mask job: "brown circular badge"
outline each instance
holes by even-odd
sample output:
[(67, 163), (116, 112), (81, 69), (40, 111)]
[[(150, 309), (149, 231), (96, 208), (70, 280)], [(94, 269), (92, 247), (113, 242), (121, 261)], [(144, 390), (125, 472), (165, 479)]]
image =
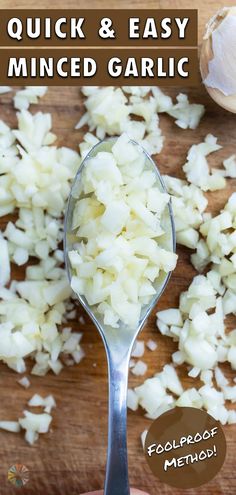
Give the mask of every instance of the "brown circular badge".
[(145, 457), (154, 475), (164, 482), (172, 486), (185, 489), (197, 487), (210, 481), (220, 470), (224, 462), (226, 454), (226, 443), (225, 436), (220, 423), (204, 411), (189, 407), (178, 407), (168, 411), (155, 420), (152, 424), (147, 434), (145, 442)]

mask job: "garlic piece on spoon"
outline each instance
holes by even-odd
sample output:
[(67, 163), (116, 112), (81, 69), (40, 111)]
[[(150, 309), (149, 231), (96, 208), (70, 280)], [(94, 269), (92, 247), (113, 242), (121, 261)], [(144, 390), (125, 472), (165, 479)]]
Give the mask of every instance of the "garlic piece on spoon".
[(222, 107), (236, 114), (236, 7), (229, 8), (225, 7), (216, 13), (208, 23), (201, 50), (200, 67), (203, 81), (210, 96)]

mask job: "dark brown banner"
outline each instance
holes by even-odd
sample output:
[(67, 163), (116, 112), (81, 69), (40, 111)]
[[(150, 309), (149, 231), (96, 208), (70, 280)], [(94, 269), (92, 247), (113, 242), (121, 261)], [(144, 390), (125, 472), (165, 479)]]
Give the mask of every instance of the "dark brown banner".
[(105, 47), (114, 46), (119, 47), (144, 46), (168, 46), (191, 47), (197, 45), (197, 9), (188, 9), (128, 10), (56, 10), (31, 10), (16, 9), (12, 10), (1, 10), (0, 23), (0, 46), (16, 46), (20, 47), (27, 46), (54, 46)]
[(7, 49), (1, 49), (0, 80), (0, 85), (38, 85), (42, 84), (53, 85), (115, 85), (140, 85), (193, 86), (199, 84), (198, 57), (197, 48), (177, 49), (150, 49), (146, 48), (140, 49), (62, 49)]

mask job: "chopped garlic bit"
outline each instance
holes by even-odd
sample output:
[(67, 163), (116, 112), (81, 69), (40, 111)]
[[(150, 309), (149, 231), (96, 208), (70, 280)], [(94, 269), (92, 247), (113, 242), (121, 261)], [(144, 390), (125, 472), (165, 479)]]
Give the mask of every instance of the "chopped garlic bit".
[[(200, 369), (198, 367), (194, 367), (188, 372), (188, 376), (193, 377), (191, 378), (196, 378), (199, 374), (200, 373)], [(201, 372), (204, 373), (204, 372), (205, 371)]]
[(48, 396), (44, 398), (39, 395), (40, 394), (35, 394), (30, 400), (28, 403), (29, 406), (34, 407), (42, 406), (44, 408), (44, 412), (49, 413), (49, 415), (52, 409), (52, 408), (56, 407), (56, 403), (54, 397), (51, 395)]
[(156, 375), (155, 377), (145, 380), (144, 384), (135, 388), (134, 391), (138, 398), (138, 403), (145, 409), (147, 413), (147, 417), (151, 419), (156, 419), (161, 414), (173, 407), (174, 401), (173, 397), (171, 395), (167, 394), (166, 389), (160, 376)]
[(27, 429), (25, 433), (25, 440), (28, 444), (32, 445), (38, 440), (39, 436), (39, 435), (36, 431), (29, 429)]
[(187, 95), (180, 93), (177, 97), (177, 103), (170, 108), (167, 113), (176, 119), (175, 122), (180, 128), (185, 129), (189, 128), (192, 129), (196, 129), (199, 124), (201, 117), (205, 114), (205, 109), (203, 105), (197, 104), (190, 104)]
[(6, 431), (18, 433), (19, 432), (21, 428), (19, 422), (15, 421), (0, 421), (0, 429), (6, 430)]
[(203, 220), (203, 215), (208, 203), (208, 202), (200, 188), (193, 184), (189, 184), (185, 181), (169, 176), (163, 176), (167, 190), (171, 197), (173, 212), (174, 215), (177, 243), (192, 249), (196, 249), (199, 241), (199, 235), (198, 230)]
[(34, 396), (29, 400), (28, 405), (32, 407), (43, 407), (44, 411), (43, 413), (33, 413), (27, 410), (23, 412), (25, 417), (19, 419), (19, 424), (25, 431), (25, 438), (26, 442), (32, 445), (38, 440), (39, 434), (48, 432), (52, 420), (52, 416), (50, 415), (52, 408), (56, 407), (56, 403), (52, 395), (50, 395), (44, 398), (38, 394), (34, 394)]
[(236, 154), (232, 155), (223, 161), (223, 165), (225, 169), (225, 176), (231, 178), (236, 178)]
[(85, 325), (85, 320), (83, 316), (79, 316), (79, 322), (81, 325)]
[(197, 390), (193, 387), (184, 391), (181, 395), (177, 400), (175, 404), (176, 406), (183, 407), (193, 407), (201, 409), (203, 406), (203, 402), (201, 396)]
[(220, 389), (224, 389), (228, 384), (229, 383), (228, 381), (219, 367), (216, 367), (215, 370), (215, 378), (217, 385)]
[(222, 147), (217, 144), (217, 138), (210, 134), (205, 137), (205, 141), (197, 145), (193, 145), (189, 150), (187, 157), (187, 161), (183, 167), (183, 169), (189, 182), (194, 185), (200, 187), (204, 191), (213, 191), (224, 188), (226, 184), (224, 177), (215, 171), (210, 174), (208, 162), (206, 157), (211, 153), (220, 149)]
[(155, 351), (156, 350), (158, 346), (156, 342), (154, 341), (155, 340), (149, 339), (146, 344), (147, 348), (151, 351)]
[(127, 394), (127, 407), (134, 411), (136, 411), (138, 408), (138, 398), (136, 394), (132, 389), (128, 389)]
[(25, 376), (18, 380), (17, 381), (23, 388), (27, 389), (29, 388), (31, 384), (29, 379), (27, 379), (29, 378)]
[(135, 342), (131, 355), (131, 357), (136, 357), (134, 358), (141, 357), (142, 357), (145, 351), (145, 348), (144, 341), (135, 341)]
[(0, 266), (0, 287), (5, 285), (9, 282), (10, 278), (10, 261), (8, 244), (6, 240), (3, 237), (0, 231), (0, 251), (1, 255)]
[(164, 387), (176, 395), (179, 396), (183, 393), (183, 389), (175, 369), (172, 365), (165, 365), (162, 372), (157, 374), (155, 376), (159, 377)]
[(0, 94), (4, 94), (10, 92), (12, 90), (11, 87), (7, 86), (0, 86)]
[(140, 360), (139, 359), (131, 369), (131, 371), (134, 375), (139, 376), (141, 376), (145, 374), (147, 370), (147, 364)]
[(48, 433), (49, 429), (52, 419), (51, 415), (47, 413), (36, 414), (26, 410), (23, 412), (25, 417), (19, 419), (19, 423), (22, 429), (26, 430), (25, 437), (26, 441), (30, 444), (32, 444), (38, 439), (38, 435), (44, 433)]
[(92, 133), (88, 132), (83, 136), (83, 140), (79, 145), (79, 149), (81, 156), (82, 160), (85, 158), (88, 153), (95, 145), (99, 143), (99, 139), (95, 137)]
[(212, 370), (203, 370), (200, 375), (200, 379), (204, 382), (204, 384), (212, 386), (212, 382), (213, 374)]
[(235, 230), (236, 222), (236, 193), (233, 193), (230, 197), (222, 211), (218, 215), (203, 222), (200, 228), (200, 232), (203, 238), (200, 242), (204, 248), (201, 254), (197, 252), (192, 259), (194, 265), (200, 272), (202, 263), (203, 267), (212, 262), (212, 268), (208, 275), (212, 283), (219, 294), (223, 295), (226, 290), (223, 300), (225, 314), (231, 313), (231, 303), (232, 299), (230, 296), (234, 294), (234, 284), (231, 284), (231, 279), (233, 282), (236, 268), (236, 259), (235, 255), (236, 241), (236, 234)]
[(47, 86), (27, 86), (23, 89), (17, 91), (14, 97), (14, 107), (19, 110), (26, 110), (29, 108), (30, 104), (37, 104), (38, 102), (38, 98), (39, 98), (45, 95), (47, 91)]
[(168, 325), (173, 325), (180, 326), (180, 328), (183, 324), (181, 313), (179, 309), (169, 309), (167, 310), (159, 311), (157, 314), (158, 319), (164, 323)]
[[(44, 411), (45, 412), (36, 414), (31, 412), (27, 410), (24, 411), (24, 418), (20, 418), (18, 422), (14, 421), (0, 421), (0, 428), (13, 432), (19, 432), (21, 428), (26, 430), (25, 435), (25, 439), (31, 446), (38, 440), (39, 434), (48, 432), (52, 420), (52, 416), (50, 415), (52, 408), (56, 407), (56, 403), (52, 395), (50, 395), (44, 398), (39, 395), (40, 394), (36, 394), (29, 400), (28, 405), (32, 407), (37, 406), (43, 407)], [(19, 381), (19, 383), (22, 382), (23, 378)], [(24, 387), (26, 385), (21, 383)]]

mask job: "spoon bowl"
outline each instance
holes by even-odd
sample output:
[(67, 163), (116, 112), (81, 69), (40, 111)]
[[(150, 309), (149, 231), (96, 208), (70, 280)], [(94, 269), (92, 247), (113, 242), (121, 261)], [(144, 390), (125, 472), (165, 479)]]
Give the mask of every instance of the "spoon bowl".
[[(124, 324), (120, 324), (118, 328), (113, 328), (104, 324), (102, 317), (96, 309), (88, 304), (84, 296), (76, 294), (80, 303), (89, 315), (100, 333), (105, 346), (108, 363), (109, 387), (109, 412), (108, 445), (107, 463), (104, 495), (129, 495), (130, 491), (129, 487), (126, 436), (127, 396), (127, 387), (130, 355), (135, 341), (145, 322), (164, 290), (172, 273), (162, 273), (153, 285), (156, 291), (149, 304), (143, 305), (139, 322), (135, 328), (131, 328)], [(64, 238), (64, 249), (66, 269), (70, 282), (72, 274), (68, 255), (69, 251), (75, 249), (76, 239), (72, 229), (72, 221), (75, 204), (81, 193), (81, 175), (89, 159), (95, 157), (100, 151), (110, 151), (116, 138), (108, 138), (95, 145), (83, 160), (74, 180), (69, 197), (65, 219)], [(176, 244), (174, 222), (171, 202), (168, 202), (162, 221), (162, 227), (165, 232), (160, 242), (171, 251), (175, 251)], [(142, 150), (145, 155), (145, 168), (155, 172), (158, 186), (162, 192), (166, 192), (163, 180), (155, 163), (144, 149)], [(137, 142), (130, 141), (135, 145), (140, 146)]]

